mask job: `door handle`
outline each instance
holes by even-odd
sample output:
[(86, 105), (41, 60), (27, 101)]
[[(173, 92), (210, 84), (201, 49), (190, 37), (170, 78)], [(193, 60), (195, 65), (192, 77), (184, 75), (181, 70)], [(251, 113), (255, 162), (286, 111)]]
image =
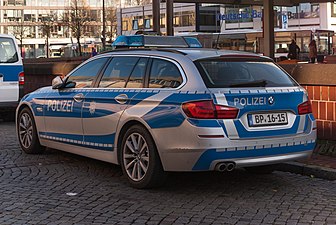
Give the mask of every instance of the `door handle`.
[(84, 94), (80, 93), (78, 94), (77, 94), (73, 97), (74, 101), (78, 102), (82, 102), (84, 99)]
[(119, 95), (114, 98), (116, 102), (118, 102), (120, 104), (125, 104), (128, 100), (128, 96), (125, 94), (121, 94)]

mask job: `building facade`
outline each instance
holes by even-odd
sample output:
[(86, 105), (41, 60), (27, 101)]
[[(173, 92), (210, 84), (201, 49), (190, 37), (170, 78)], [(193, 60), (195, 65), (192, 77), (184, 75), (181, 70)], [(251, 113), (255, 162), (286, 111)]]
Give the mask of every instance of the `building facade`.
[[(103, 13), (102, 8), (102, 0), (0, 0), (0, 33), (13, 34), (22, 44), (24, 57), (29, 58), (45, 56), (47, 54), (46, 47), (48, 45), (50, 55), (61, 47), (70, 44), (75, 46), (76, 40), (76, 36), (72, 27), (71, 13), (74, 13), (74, 4), (78, 4), (81, 11), (85, 11), (85, 20), (81, 23), (82, 29), (81, 42), (84, 46), (92, 43), (101, 42), (102, 29), (103, 23), (102, 17)], [(111, 0), (105, 0), (106, 20), (106, 29), (107, 39), (113, 37), (112, 31), (113, 29), (112, 24), (115, 17), (115, 1)]]
[[(197, 36), (202, 42), (205, 47), (214, 47), (225, 49), (249, 51), (259, 53), (263, 53), (263, 35), (262, 30), (263, 22), (262, 18), (263, 10), (262, 6), (247, 5), (203, 4), (188, 4), (174, 3), (174, 31), (175, 35)], [(336, 27), (336, 3), (323, 3), (318, 4), (302, 3), (297, 6), (289, 7), (274, 6), (275, 45), (276, 53), (280, 56), (287, 55), (286, 49), (293, 38), (301, 49), (301, 53), (308, 53), (309, 50), (308, 45), (312, 39), (316, 39), (318, 43), (319, 53), (324, 55), (333, 53), (333, 38)], [(152, 29), (152, 8), (150, 4), (145, 6), (121, 9), (117, 14), (118, 22), (118, 35), (123, 34), (133, 34), (140, 30), (148, 31)], [(165, 24), (166, 22), (165, 16), (166, 6), (163, 2), (160, 6), (161, 12), (161, 34), (166, 32)]]
[[(228, 5), (206, 4), (174, 3), (174, 32), (222, 32), (226, 30), (243, 29), (258, 29), (262, 27), (262, 19), (261, 21), (262, 10), (262, 6), (242, 5)], [(274, 6), (275, 18), (275, 28), (285, 29), (290, 28), (303, 28), (336, 30), (336, 3), (302, 3), (297, 6), (289, 7)], [(140, 30), (148, 30), (152, 29), (152, 5), (146, 5), (144, 6), (132, 7), (119, 9), (117, 17), (118, 19), (118, 34), (130, 34)], [(165, 34), (165, 3), (161, 3), (160, 7), (161, 11), (161, 32)], [(252, 16), (244, 16), (252, 14)]]

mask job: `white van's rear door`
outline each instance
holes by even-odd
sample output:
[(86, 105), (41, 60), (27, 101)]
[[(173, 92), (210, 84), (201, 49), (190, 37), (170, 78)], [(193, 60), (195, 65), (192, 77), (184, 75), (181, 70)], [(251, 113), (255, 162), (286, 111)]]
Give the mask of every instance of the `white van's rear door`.
[(22, 61), (20, 56), (19, 58), (18, 47), (14, 38), (11, 36), (4, 35), (0, 35), (0, 102), (17, 102), (19, 99), (19, 74), (23, 72), (23, 66)]
[(0, 64), (0, 102), (11, 102), (18, 101), (19, 97), (19, 88), (18, 79), (19, 73), (23, 72), (22, 71), (22, 66), (14, 67), (16, 66), (9, 66)]

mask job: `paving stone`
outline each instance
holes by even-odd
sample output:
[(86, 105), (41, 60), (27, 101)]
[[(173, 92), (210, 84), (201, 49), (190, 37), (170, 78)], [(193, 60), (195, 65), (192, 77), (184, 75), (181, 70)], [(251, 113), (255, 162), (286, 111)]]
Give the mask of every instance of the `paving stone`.
[[(97, 224), (165, 224), (169, 225), (176, 224), (283, 224), (336, 224), (336, 182), (284, 172), (275, 172), (271, 175), (253, 175), (240, 170), (229, 173), (171, 173), (164, 187), (151, 190), (139, 190), (129, 187), (125, 178), (121, 176), (120, 167), (107, 163), (50, 149), (40, 155), (27, 155), (21, 151), (15, 135), (15, 123), (0, 123), (0, 185), (1, 189), (0, 198), (0, 224), (49, 224), (53, 225), (66, 224), (92, 225)], [(68, 192), (78, 193), (74, 196), (67, 196)]]

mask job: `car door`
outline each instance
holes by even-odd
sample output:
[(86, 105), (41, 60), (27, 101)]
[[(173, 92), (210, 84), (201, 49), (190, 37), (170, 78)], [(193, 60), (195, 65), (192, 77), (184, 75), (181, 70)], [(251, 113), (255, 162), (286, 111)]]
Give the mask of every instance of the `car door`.
[(143, 78), (144, 78), (148, 58), (144, 57), (130, 56), (115, 56), (109, 63), (95, 89), (86, 95), (83, 110), (83, 119), (84, 141), (86, 145), (98, 150), (112, 151), (115, 143), (114, 142), (116, 131), (120, 117), (123, 112), (131, 102), (131, 99), (140, 91), (144, 84)]
[(75, 86), (71, 87), (51, 90), (51, 91), (47, 96), (45, 102), (44, 113), (46, 129), (45, 137), (50, 140), (73, 145), (82, 146), (83, 144), (82, 108), (85, 97), (90, 90), (94, 81), (106, 63), (109, 59), (109, 57), (103, 57), (101, 58), (94, 59), (80, 66), (76, 69), (67, 77), (66, 82), (74, 82)]

